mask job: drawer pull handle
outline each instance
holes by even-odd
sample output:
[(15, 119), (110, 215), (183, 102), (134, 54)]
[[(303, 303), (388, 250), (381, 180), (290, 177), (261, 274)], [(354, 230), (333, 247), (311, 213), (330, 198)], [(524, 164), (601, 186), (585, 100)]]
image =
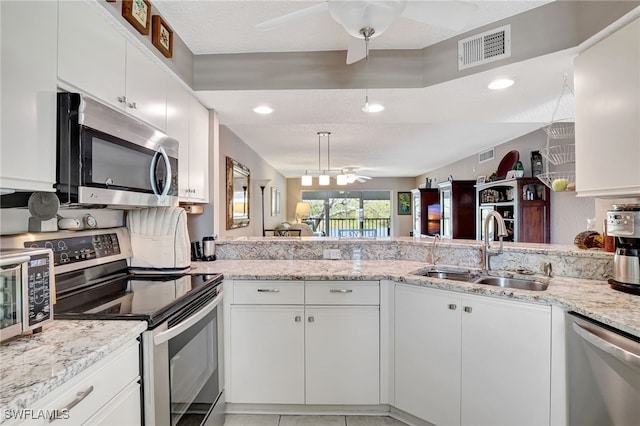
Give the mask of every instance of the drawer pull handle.
[(472, 311), (472, 307), (469, 306), (465, 306), (464, 308), (464, 312), (469, 313), (473, 312)]
[(295, 322), (301, 322), (301, 316), (295, 316)]
[(330, 293), (351, 293), (354, 291), (351, 289), (329, 289)]
[(308, 322), (311, 323), (313, 323), (315, 320), (314, 316), (309, 316), (308, 318)]
[(280, 290), (276, 288), (260, 288), (256, 290), (259, 292), (274, 293), (278, 293)]
[(450, 310), (455, 310), (457, 309), (457, 305), (455, 304), (449, 304), (448, 307)]
[[(93, 392), (94, 388), (91, 384), (86, 390), (77, 392), (75, 398), (63, 408), (56, 412), (68, 412), (74, 407), (86, 398), (89, 394)], [(55, 417), (49, 419), (49, 423), (53, 422), (57, 418)]]

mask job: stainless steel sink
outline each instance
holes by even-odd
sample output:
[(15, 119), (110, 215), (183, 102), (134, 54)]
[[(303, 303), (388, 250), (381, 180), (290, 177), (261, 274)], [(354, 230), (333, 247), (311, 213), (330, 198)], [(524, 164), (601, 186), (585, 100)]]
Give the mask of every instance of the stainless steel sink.
[(477, 279), (472, 283), (497, 286), (505, 288), (511, 288), (535, 291), (545, 291), (548, 287), (548, 283), (544, 283), (540, 281), (527, 279), (503, 277), (485, 276)]
[(415, 275), (444, 279), (466, 282), (470, 282), (473, 278), (477, 277), (477, 274), (472, 274), (471, 271), (462, 269), (432, 268), (424, 269), (411, 272)]

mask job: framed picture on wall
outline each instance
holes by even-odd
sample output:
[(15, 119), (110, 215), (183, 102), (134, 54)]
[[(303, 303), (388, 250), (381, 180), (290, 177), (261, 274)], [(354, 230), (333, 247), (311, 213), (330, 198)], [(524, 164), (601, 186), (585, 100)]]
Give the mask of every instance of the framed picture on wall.
[(165, 57), (170, 58), (172, 57), (173, 47), (173, 32), (160, 15), (153, 15), (152, 20), (152, 43)]
[(143, 35), (148, 35), (150, 31), (151, 15), (151, 3), (147, 0), (123, 0), (122, 7), (122, 16), (135, 28)]
[(411, 192), (398, 192), (397, 205), (398, 215), (411, 215)]

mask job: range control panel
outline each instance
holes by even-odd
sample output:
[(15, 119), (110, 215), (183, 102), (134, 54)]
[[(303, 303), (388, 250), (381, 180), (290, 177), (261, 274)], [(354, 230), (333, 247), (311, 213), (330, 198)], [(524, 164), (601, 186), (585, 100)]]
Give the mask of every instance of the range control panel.
[(54, 256), (54, 266), (57, 266), (120, 254), (121, 253), (118, 238), (116, 233), (106, 233), (102, 234), (90, 235), (47, 240), (31, 241), (23, 243), (25, 248), (48, 248), (52, 249)]

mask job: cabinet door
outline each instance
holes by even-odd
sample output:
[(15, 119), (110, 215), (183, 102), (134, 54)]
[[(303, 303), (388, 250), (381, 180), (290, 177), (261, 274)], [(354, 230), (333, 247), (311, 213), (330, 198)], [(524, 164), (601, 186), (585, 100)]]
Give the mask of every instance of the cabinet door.
[(96, 426), (127, 426), (140, 425), (142, 422), (141, 407), (141, 386), (136, 380), (124, 389), (105, 406), (87, 421), (86, 424)]
[(231, 306), (231, 334), (230, 345), (231, 391), (227, 396), (227, 402), (244, 403), (304, 404), (304, 308), (300, 306)]
[(462, 324), (462, 396), (461, 424), (466, 425), (539, 425), (550, 424), (550, 367), (551, 317), (550, 307), (474, 296), (465, 295), (461, 298), (463, 303)]
[(167, 134), (179, 142), (178, 174), (179, 201), (188, 201), (189, 195), (189, 111), (189, 94), (181, 87), (177, 83), (170, 81), (167, 87), (167, 119), (166, 126)]
[(66, 1), (59, 1), (58, 60), (58, 78), (63, 81), (72, 85), (91, 95), (120, 109), (124, 108), (126, 41), (106, 19), (101, 13), (109, 13), (99, 5), (86, 2)]
[(576, 187), (579, 195), (590, 196), (638, 196), (640, 192), (640, 83), (640, 20), (637, 19), (581, 53), (575, 60), (575, 75), (576, 135), (575, 139), (576, 163)]
[(435, 424), (442, 425), (460, 425), (460, 380), (461, 296), (454, 293), (410, 286), (395, 285), (395, 407)]
[(126, 111), (159, 129), (164, 131), (166, 127), (166, 75), (153, 61), (137, 48), (131, 44), (127, 42), (126, 53)]
[(319, 306), (312, 308), (306, 308), (306, 404), (379, 404), (379, 376), (379, 306), (351, 306), (347, 307), (327, 306)]
[(208, 109), (201, 105), (195, 97), (189, 96), (189, 180), (190, 198), (194, 201), (205, 203), (209, 201), (209, 113)]
[(1, 56), (2, 70), (1, 74), (0, 165), (0, 188), (24, 191), (54, 191), (56, 164), (56, 93), (57, 89), (56, 60), (57, 2), (2, 1), (0, 5), (1, 11)]
[(523, 201), (520, 210), (520, 216), (518, 219), (518, 241), (533, 243), (550, 243), (547, 237), (550, 227), (548, 222), (549, 212), (547, 207), (544, 201)]

